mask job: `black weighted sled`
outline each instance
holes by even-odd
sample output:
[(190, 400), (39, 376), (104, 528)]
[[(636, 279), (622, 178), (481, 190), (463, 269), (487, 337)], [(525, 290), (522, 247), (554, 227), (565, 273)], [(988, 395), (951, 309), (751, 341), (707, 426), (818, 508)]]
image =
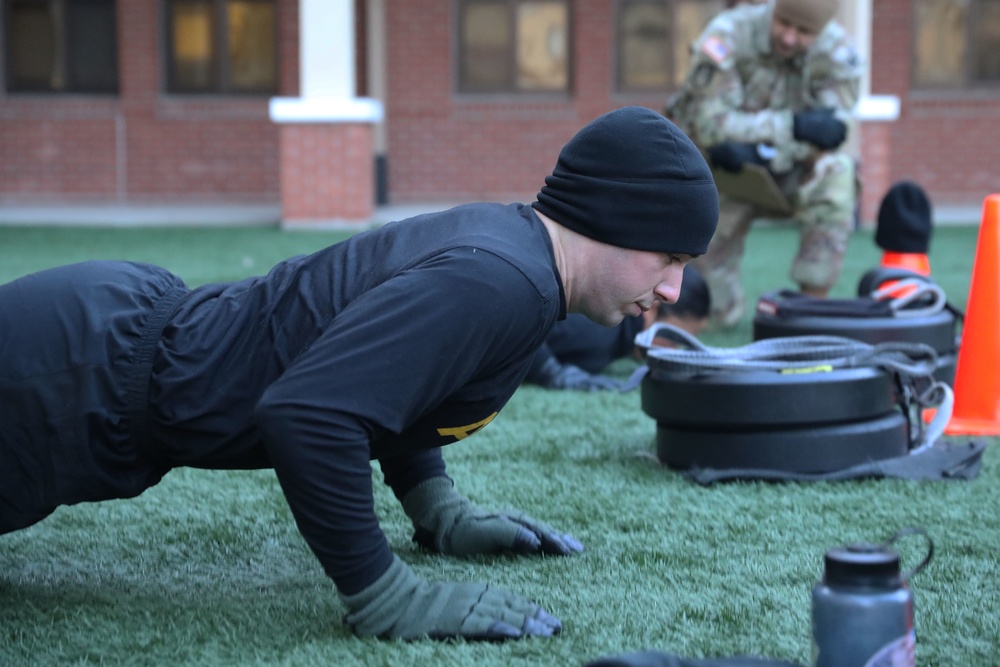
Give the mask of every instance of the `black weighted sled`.
[(909, 425), (907, 418), (898, 410), (875, 418), (846, 424), (749, 431), (720, 431), (687, 429), (661, 424), (657, 424), (656, 435), (657, 457), (664, 464), (674, 469), (707, 468), (723, 469), (732, 468), (779, 470), (802, 473), (824, 473), (839, 470), (863, 463), (906, 455), (910, 448)]
[[(808, 336), (762, 340), (737, 348), (713, 348), (671, 325), (657, 324), (636, 336), (636, 345), (646, 350), (646, 366), (640, 380), (642, 410), (656, 421), (657, 457), (667, 466), (680, 469), (767, 469), (798, 473), (827, 473), (874, 461), (898, 457), (923, 448), (938, 438), (950, 413), (950, 388), (931, 377), (937, 354), (926, 344), (896, 342), (874, 345), (846, 337)], [(933, 423), (925, 428), (920, 418), (923, 408), (936, 404), (941, 406)], [(664, 339), (680, 346), (667, 349), (654, 342)]]
[(772, 371), (756, 371), (736, 373), (682, 373), (651, 370), (641, 383), (641, 406), (644, 412), (657, 421), (681, 428), (704, 428), (706, 424), (718, 431), (745, 429), (765, 429), (785, 426), (833, 424), (866, 420), (886, 414), (896, 406), (896, 386), (892, 375), (878, 368), (861, 367), (778, 374)]

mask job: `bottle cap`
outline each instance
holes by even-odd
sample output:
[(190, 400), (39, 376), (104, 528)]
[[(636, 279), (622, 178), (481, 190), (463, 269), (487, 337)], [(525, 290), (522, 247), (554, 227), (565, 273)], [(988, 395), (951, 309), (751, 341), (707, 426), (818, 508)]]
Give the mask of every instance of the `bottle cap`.
[(825, 563), (824, 582), (830, 585), (885, 587), (895, 587), (903, 583), (900, 574), (900, 558), (898, 554), (882, 545), (866, 543), (855, 543), (828, 550), (825, 555)]

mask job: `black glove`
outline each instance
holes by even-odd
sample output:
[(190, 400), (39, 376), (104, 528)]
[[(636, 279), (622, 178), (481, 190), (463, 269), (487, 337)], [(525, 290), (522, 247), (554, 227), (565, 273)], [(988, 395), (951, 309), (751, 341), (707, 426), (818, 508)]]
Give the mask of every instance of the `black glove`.
[(403, 509), (415, 527), (414, 541), (427, 549), (450, 555), (461, 556), (507, 552), (554, 555), (568, 555), (583, 550), (583, 545), (571, 535), (560, 533), (546, 524), (525, 514), (514, 512), (497, 513), (485, 511), (454, 490), (452, 481), (446, 477), (434, 477), (421, 483), (408, 492), (402, 502)]
[(846, 138), (847, 128), (846, 124), (834, 116), (834, 109), (828, 108), (800, 111), (793, 115), (793, 135), (796, 140), (808, 142), (823, 150), (831, 150), (841, 145)]
[(748, 163), (766, 166), (767, 162), (759, 153), (756, 144), (731, 141), (726, 141), (710, 147), (708, 151), (713, 165), (729, 172), (736, 173), (740, 172), (744, 164)]
[(356, 635), (392, 639), (415, 640), (422, 638), (445, 639), (460, 637), (471, 640), (503, 640), (534, 636), (548, 637), (560, 633), (561, 622), (532, 601), (482, 583), (427, 582), (395, 555), (389, 569), (374, 583), (357, 594), (340, 596), (349, 611), (344, 619)]
[(607, 376), (596, 374), (591, 374), (575, 365), (569, 364), (563, 365), (554, 358), (550, 358), (544, 363), (539, 372), (540, 376), (538, 382), (541, 386), (552, 389), (567, 389), (585, 391), (620, 390), (621, 382)]

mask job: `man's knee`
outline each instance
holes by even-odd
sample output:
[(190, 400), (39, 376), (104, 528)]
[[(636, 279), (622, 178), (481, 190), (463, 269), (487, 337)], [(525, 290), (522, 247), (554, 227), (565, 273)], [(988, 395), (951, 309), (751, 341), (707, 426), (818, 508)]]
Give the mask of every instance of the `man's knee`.
[(853, 220), (857, 199), (857, 189), (855, 175), (855, 160), (845, 153), (834, 152), (825, 154), (817, 160), (809, 177), (803, 182), (798, 191), (798, 202), (799, 216), (805, 224), (841, 227), (848, 233), (853, 227)]
[(839, 231), (819, 227), (803, 229), (799, 250), (792, 267), (791, 278), (804, 291), (829, 292), (839, 277), (846, 252), (846, 234), (841, 234)]

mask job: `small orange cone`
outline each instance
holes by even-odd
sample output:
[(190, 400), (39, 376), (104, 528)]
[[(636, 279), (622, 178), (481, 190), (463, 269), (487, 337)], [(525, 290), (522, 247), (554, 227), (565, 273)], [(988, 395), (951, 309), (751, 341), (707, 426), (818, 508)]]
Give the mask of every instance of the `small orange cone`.
[(924, 276), (930, 275), (930, 266), (928, 256), (922, 253), (905, 253), (886, 251), (882, 255), (881, 267), (906, 269)]
[(1000, 194), (992, 194), (984, 200), (981, 226), (979, 231), (960, 348), (958, 356), (954, 389), (955, 400), (952, 415), (945, 430), (945, 434), (1000, 435)]

